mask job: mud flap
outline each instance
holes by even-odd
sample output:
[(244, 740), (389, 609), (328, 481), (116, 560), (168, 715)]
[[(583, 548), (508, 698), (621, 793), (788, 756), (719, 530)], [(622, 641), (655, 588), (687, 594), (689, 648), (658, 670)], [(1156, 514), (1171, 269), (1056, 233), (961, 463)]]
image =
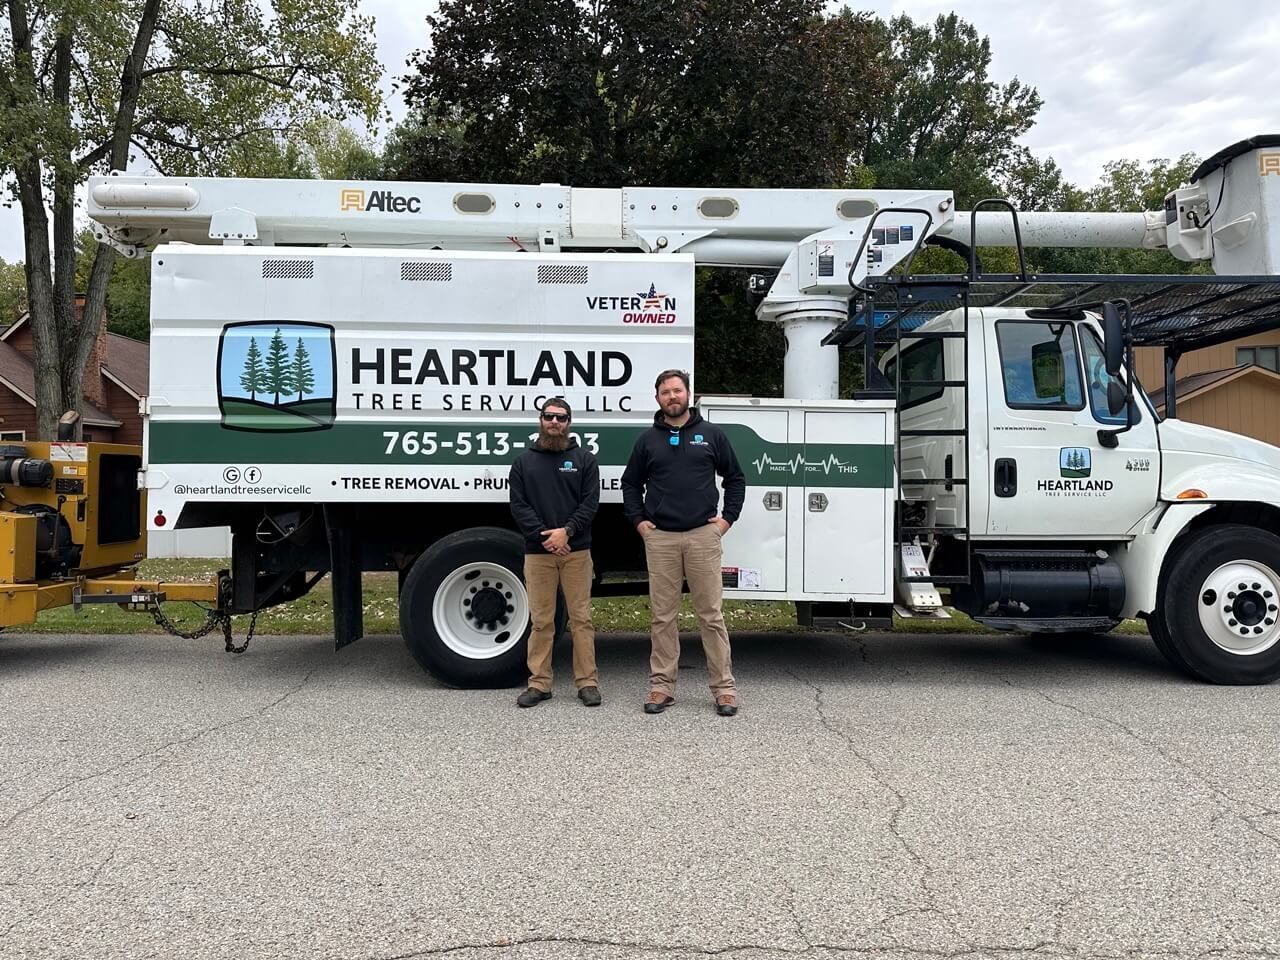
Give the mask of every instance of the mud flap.
[(363, 637), (363, 608), (360, 545), (355, 510), (346, 505), (326, 504), (324, 508), (325, 527), (330, 550), (330, 568), (335, 640), (335, 649), (340, 649)]

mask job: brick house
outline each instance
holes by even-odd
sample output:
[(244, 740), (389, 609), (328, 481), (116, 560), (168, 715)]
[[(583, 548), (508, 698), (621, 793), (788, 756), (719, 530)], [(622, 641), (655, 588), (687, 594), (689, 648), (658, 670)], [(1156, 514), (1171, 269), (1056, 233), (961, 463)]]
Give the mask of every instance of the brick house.
[[(87, 362), (83, 389), (85, 401), (82, 410), (84, 440), (142, 444), (142, 420), (139, 411), (139, 398), (146, 395), (149, 377), (149, 348), (147, 344), (108, 331), (105, 310), (100, 320), (98, 335)], [(37, 438), (34, 363), (34, 348), (28, 313), (23, 315), (0, 333), (0, 441), (14, 441)], [(78, 314), (83, 310), (84, 297), (77, 295), (75, 308)]]

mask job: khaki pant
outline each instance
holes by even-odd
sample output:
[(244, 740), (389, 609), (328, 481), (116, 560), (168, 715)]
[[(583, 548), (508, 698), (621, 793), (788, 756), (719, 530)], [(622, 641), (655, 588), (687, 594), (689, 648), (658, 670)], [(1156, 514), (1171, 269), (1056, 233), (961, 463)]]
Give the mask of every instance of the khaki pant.
[(647, 561), (651, 610), (651, 688), (674, 697), (680, 651), (677, 617), (682, 594), (682, 581), (687, 581), (697, 615), (713, 693), (734, 692), (735, 682), (732, 673), (730, 644), (722, 613), (721, 535), (716, 524), (681, 532), (651, 530), (644, 538)]
[(558, 588), (564, 595), (572, 634), (575, 683), (578, 689), (599, 684), (596, 664), (591, 606), (592, 558), (589, 550), (573, 551), (566, 556), (526, 554), (524, 567), (525, 581), (529, 598), (532, 627), (528, 645), (529, 686), (548, 693), (552, 687), (552, 663)]

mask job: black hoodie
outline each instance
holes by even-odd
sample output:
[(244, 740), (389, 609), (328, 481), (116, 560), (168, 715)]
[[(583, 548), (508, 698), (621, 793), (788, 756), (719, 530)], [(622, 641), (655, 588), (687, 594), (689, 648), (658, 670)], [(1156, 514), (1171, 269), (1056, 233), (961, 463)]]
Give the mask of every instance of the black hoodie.
[[(653, 428), (644, 431), (637, 439), (622, 478), (622, 485), (625, 513), (633, 525), (647, 519), (664, 531), (684, 531), (699, 527), (718, 515), (732, 524), (738, 519), (745, 500), (745, 478), (727, 437), (719, 427), (704, 420), (692, 406), (689, 419), (679, 430), (666, 423), (660, 410), (655, 416)], [(724, 507), (718, 510), (719, 494), (715, 480), (717, 474), (723, 477)]]
[(516, 459), (511, 468), (509, 482), (511, 512), (525, 540), (527, 554), (546, 554), (541, 531), (568, 526), (570, 548), (575, 551), (588, 549), (591, 544), (592, 521), (599, 505), (600, 488), (598, 467), (594, 455), (580, 448), (571, 438), (567, 449), (560, 451), (545, 450), (535, 441)]

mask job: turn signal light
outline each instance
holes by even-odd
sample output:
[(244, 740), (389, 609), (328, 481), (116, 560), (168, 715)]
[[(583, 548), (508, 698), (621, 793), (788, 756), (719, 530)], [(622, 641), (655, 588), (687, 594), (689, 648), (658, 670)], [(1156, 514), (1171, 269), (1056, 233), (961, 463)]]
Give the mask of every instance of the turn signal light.
[(1204, 499), (1208, 499), (1208, 494), (1203, 490), (1196, 488), (1190, 488), (1180, 492), (1176, 495), (1176, 499), (1181, 500)]

